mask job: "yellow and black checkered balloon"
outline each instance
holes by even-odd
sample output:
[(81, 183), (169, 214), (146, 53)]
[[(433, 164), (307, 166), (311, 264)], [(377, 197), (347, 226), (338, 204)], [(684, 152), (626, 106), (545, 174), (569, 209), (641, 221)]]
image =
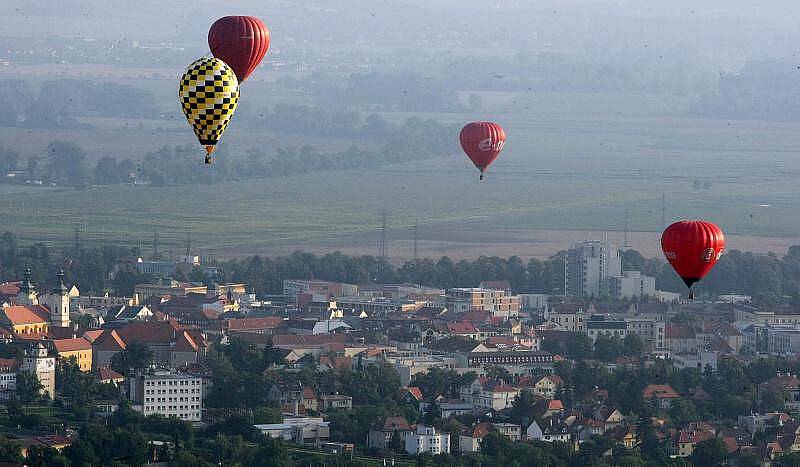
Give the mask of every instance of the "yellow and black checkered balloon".
[(237, 77), (230, 67), (221, 60), (214, 58), (204, 57), (197, 60), (191, 64), (181, 78), (179, 89), (179, 95), (183, 111), (202, 145), (206, 147), (207, 153), (211, 154), (226, 128), (237, 106), (239, 95), (239, 87)]

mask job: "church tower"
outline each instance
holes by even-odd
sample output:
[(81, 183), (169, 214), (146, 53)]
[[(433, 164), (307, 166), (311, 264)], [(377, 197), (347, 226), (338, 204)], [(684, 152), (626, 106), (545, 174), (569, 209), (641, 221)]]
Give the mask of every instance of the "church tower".
[(56, 327), (70, 327), (70, 317), (69, 313), (70, 307), (70, 302), (69, 291), (64, 282), (64, 272), (62, 268), (57, 275), (57, 282), (56, 286), (49, 294), (45, 296), (42, 304), (46, 306), (50, 311), (50, 316), (51, 326)]
[(39, 304), (37, 293), (34, 286), (31, 281), (31, 269), (27, 268), (24, 275), (24, 279), (21, 283), (16, 302), (20, 305), (32, 306)]

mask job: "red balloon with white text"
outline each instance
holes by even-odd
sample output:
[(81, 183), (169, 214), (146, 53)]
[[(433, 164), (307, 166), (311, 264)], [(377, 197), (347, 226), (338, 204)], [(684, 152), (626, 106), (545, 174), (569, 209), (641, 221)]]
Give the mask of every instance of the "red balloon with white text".
[(725, 240), (723, 231), (716, 225), (710, 222), (699, 220), (684, 220), (672, 224), (663, 232), (661, 240), (662, 248), (666, 258), (690, 290), (689, 298), (693, 298), (691, 290), (692, 285), (703, 278), (710, 272), (725, 249)]
[(460, 142), (464, 151), (481, 173), (480, 178), (482, 181), (484, 172), (494, 161), (498, 156), (504, 147), (506, 140), (506, 135), (503, 129), (499, 124), (492, 122), (472, 122), (463, 127), (460, 133)]

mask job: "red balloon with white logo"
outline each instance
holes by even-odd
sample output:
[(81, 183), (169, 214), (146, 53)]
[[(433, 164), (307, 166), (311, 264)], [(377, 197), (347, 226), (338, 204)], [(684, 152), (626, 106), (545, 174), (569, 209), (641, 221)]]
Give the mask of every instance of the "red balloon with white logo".
[(505, 144), (506, 140), (506, 135), (502, 127), (496, 123), (492, 122), (473, 122), (466, 125), (460, 132), (460, 142), (464, 151), (481, 173), (479, 178), (483, 181), (483, 174), (486, 169), (498, 156)]
[(668, 261), (690, 289), (689, 298), (694, 298), (691, 289), (693, 284), (700, 280), (710, 272), (725, 249), (725, 240), (723, 231), (716, 225), (710, 222), (699, 220), (684, 220), (672, 224), (663, 232), (661, 240), (662, 249)]
[(266, 26), (259, 18), (251, 16), (227, 16), (219, 19), (211, 26), (208, 35), (208, 43), (214, 57), (223, 61), (232, 68), (237, 77), (240, 84), (245, 81), (261, 62), (269, 47), (270, 41), (270, 35)]

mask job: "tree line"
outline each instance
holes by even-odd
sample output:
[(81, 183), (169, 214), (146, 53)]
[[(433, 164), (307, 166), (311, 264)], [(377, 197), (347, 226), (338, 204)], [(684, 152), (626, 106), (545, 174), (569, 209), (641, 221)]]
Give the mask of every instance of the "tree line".
[(53, 141), (48, 144), (46, 156), (29, 156), (24, 166), (20, 166), (20, 154), (0, 144), (0, 175), (21, 170), (20, 176), (0, 178), (6, 182), (22, 183), (41, 182), (85, 188), (90, 184), (111, 185), (145, 180), (155, 185), (213, 184), (228, 181), (289, 176), (321, 171), (363, 168), (434, 158), (449, 154), (454, 150), (452, 135), (457, 129), (432, 120), (412, 117), (398, 124), (388, 122), (374, 114), (363, 120), (358, 113), (339, 114), (305, 107), (277, 106), (275, 112), (286, 112), (289, 117), (288, 122), (304, 121), (296, 127), (286, 123), (278, 124), (279, 128), (293, 127), (296, 134), (307, 134), (313, 131), (332, 136), (362, 140), (375, 147), (361, 147), (355, 143), (343, 151), (324, 152), (310, 145), (278, 147), (268, 152), (261, 148), (251, 148), (243, 155), (231, 155), (222, 147), (214, 165), (210, 168), (200, 162), (199, 147), (193, 144), (162, 147), (145, 155), (141, 162), (107, 156), (99, 159), (92, 168), (88, 163), (86, 151), (80, 145), (67, 141)]
[[(220, 276), (207, 279), (199, 270), (182, 279), (235, 282), (244, 282), (259, 296), (282, 293), (284, 279), (317, 279), (358, 284), (367, 283), (413, 283), (442, 288), (475, 287), (487, 280), (508, 281), (513, 293), (563, 294), (565, 252), (559, 252), (544, 260), (534, 258), (524, 261), (516, 255), (506, 258), (490, 256), (455, 261), (449, 257), (416, 259), (398, 264), (369, 255), (353, 256), (337, 252), (321, 255), (297, 251), (288, 256), (270, 257), (255, 256), (218, 262)], [(144, 255), (139, 249), (119, 246), (89, 247), (78, 243), (63, 251), (53, 251), (41, 242), (21, 248), (15, 234), (8, 232), (0, 235), (0, 278), (7, 280), (20, 280), (26, 268), (31, 267), (34, 281), (51, 285), (59, 269), (64, 268), (67, 282), (78, 284), (82, 291), (100, 293), (107, 291), (125, 296), (131, 295), (135, 284), (157, 279), (138, 272), (135, 267), (119, 260)], [(783, 257), (772, 254), (757, 254), (732, 250), (724, 254), (710, 274), (697, 287), (699, 293), (715, 294), (734, 293), (750, 295), (761, 305), (800, 304), (800, 246), (792, 246)], [(685, 292), (685, 286), (667, 263), (657, 258), (645, 258), (636, 250), (625, 250), (623, 254), (623, 269), (640, 271), (655, 278), (658, 290)]]

